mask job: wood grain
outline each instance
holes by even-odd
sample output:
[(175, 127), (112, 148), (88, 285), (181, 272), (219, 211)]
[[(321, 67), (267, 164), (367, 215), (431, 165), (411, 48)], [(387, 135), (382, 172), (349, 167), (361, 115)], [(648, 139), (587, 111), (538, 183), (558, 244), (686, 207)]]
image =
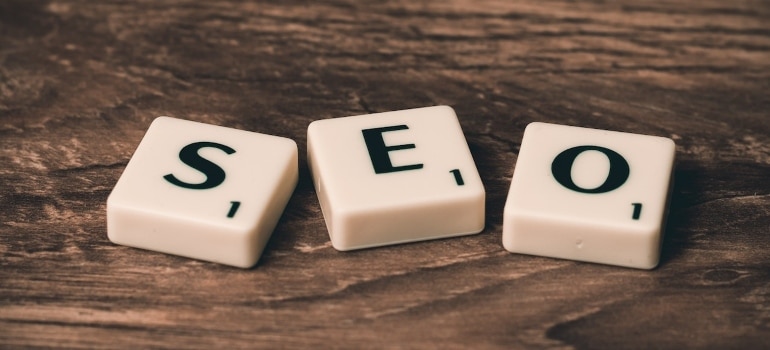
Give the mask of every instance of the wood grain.
[[(770, 348), (770, 4), (766, 1), (508, 1), (362, 2), (346, 0), (315, 2), (291, 1), (4, 1), (0, 5), (0, 347), (152, 348)], [(245, 270), (114, 245), (106, 238), (105, 201), (153, 117), (165, 115), (293, 138), (304, 150), (307, 126), (312, 120), (441, 104), (455, 107), (487, 191), (487, 227), (480, 235), (350, 252), (336, 252), (331, 246), (302, 153), (300, 183), (257, 267)], [(671, 137), (677, 142), (676, 181), (660, 267), (646, 271), (505, 253), (501, 245), (502, 209), (525, 125), (534, 120)]]

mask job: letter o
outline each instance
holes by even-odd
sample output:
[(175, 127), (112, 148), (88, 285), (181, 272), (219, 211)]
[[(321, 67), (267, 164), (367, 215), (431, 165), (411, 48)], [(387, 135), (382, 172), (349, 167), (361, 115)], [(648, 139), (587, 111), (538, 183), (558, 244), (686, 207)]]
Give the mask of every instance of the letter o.
[[(593, 194), (597, 194), (609, 192), (618, 188), (624, 184), (628, 178), (630, 173), (630, 168), (628, 163), (623, 156), (612, 150), (601, 146), (584, 145), (570, 148), (557, 155), (553, 161), (551, 166), (551, 170), (554, 177), (561, 185), (571, 190), (582, 193)], [(606, 179), (602, 185), (592, 189), (580, 187), (574, 183), (571, 173), (573, 164), (579, 154), (586, 151), (599, 151), (606, 155), (610, 163), (610, 168)]]

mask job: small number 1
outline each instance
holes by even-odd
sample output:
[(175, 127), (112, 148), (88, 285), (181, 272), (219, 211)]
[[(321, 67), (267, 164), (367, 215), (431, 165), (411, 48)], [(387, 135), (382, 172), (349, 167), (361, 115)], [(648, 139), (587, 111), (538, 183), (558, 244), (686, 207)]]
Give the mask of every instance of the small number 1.
[(450, 171), (454, 176), (455, 179), (458, 186), (460, 186), (464, 185), (464, 182), (459, 169), (454, 169)]
[(639, 220), (641, 212), (642, 206), (642, 204), (640, 203), (632, 203), (634, 210), (632, 216), (633, 219), (635, 220)]
[(228, 218), (233, 218), (237, 211), (240, 205), (240, 202), (238, 201), (231, 201), (231, 207), (227, 215)]

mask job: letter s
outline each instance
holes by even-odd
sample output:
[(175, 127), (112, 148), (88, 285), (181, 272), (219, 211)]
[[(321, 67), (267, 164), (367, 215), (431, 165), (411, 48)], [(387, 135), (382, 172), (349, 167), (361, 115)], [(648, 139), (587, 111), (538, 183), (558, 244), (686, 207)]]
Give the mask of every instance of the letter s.
[(223, 169), (217, 165), (199, 155), (198, 152), (201, 148), (209, 147), (218, 149), (228, 154), (235, 153), (235, 150), (227, 146), (218, 143), (210, 142), (195, 142), (182, 148), (179, 153), (179, 157), (182, 162), (199, 171), (206, 176), (206, 180), (202, 183), (192, 184), (181, 181), (172, 174), (165, 175), (164, 179), (177, 186), (189, 189), (208, 189), (216, 187), (224, 182), (226, 175)]

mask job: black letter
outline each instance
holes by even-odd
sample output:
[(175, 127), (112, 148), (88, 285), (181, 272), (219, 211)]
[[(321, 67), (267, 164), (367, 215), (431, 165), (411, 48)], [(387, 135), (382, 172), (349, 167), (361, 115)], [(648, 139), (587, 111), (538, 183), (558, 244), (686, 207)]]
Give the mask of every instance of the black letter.
[(177, 186), (190, 189), (208, 189), (213, 188), (221, 184), (225, 179), (225, 174), (224, 170), (215, 164), (201, 157), (198, 152), (201, 148), (210, 147), (219, 149), (228, 154), (236, 152), (232, 148), (218, 143), (208, 142), (197, 142), (185, 146), (179, 153), (180, 160), (184, 163), (206, 175), (206, 179), (203, 183), (193, 184), (180, 181), (172, 174), (165, 175), (164, 179)]
[[(609, 192), (616, 189), (625, 183), (630, 173), (630, 169), (626, 160), (618, 153), (610, 149), (598, 146), (577, 146), (564, 151), (557, 156), (553, 161), (551, 169), (555, 179), (562, 185), (567, 188), (577, 192), (595, 194)], [(572, 179), (571, 172), (573, 164), (577, 156), (583, 152), (591, 150), (599, 151), (605, 154), (608, 158), (610, 162), (610, 168), (607, 178), (603, 184), (596, 188), (592, 189), (587, 189), (577, 186)]]
[(381, 133), (392, 131), (408, 129), (407, 125), (398, 125), (396, 126), (368, 129), (362, 130), (363, 136), (376, 174), (386, 173), (409, 170), (419, 169), (423, 168), (423, 164), (417, 164), (393, 167), (388, 152), (398, 150), (415, 148), (415, 144), (407, 144), (392, 146), (386, 146)]

